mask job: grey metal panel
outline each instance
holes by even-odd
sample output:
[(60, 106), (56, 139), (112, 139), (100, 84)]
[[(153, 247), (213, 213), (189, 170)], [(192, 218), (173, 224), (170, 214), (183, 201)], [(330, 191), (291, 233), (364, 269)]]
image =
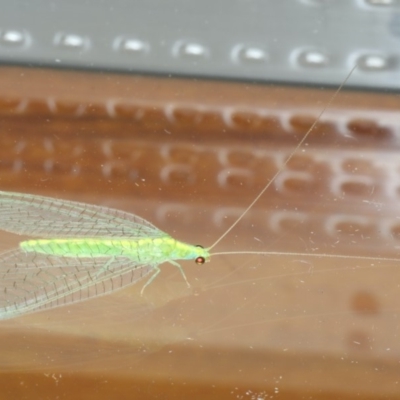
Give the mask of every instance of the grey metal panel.
[(339, 84), (355, 63), (360, 65), (351, 78), (351, 84), (366, 87), (400, 89), (400, 0), (394, 0), (143, 0), (60, 0), (8, 1), (0, 0), (0, 62), (115, 70), (211, 77), (304, 83)]

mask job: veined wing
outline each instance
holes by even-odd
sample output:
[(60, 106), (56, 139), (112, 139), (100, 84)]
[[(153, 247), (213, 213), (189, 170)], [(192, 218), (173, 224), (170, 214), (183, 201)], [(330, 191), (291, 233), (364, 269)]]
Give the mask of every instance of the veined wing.
[(28, 313), (70, 304), (110, 293), (137, 282), (154, 270), (154, 266), (140, 264), (127, 258), (118, 257), (112, 258), (100, 257), (94, 258), (56, 257), (34, 253), (26, 253), (19, 248), (0, 254), (0, 320), (11, 318)]
[(70, 237), (127, 237), (134, 238), (151, 237), (151, 238), (168, 236), (149, 222), (133, 214), (106, 207), (34, 195), (0, 191), (0, 229), (14, 233), (45, 238)]

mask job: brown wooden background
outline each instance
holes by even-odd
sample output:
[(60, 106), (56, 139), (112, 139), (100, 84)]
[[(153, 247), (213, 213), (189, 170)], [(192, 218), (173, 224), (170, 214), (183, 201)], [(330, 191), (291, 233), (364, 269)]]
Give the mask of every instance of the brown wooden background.
[[(398, 318), (400, 272), (398, 262), (297, 256), (216, 256), (204, 266), (182, 263), (193, 288), (188, 290), (176, 269), (168, 265), (141, 298), (139, 285), (100, 299), (0, 322), (0, 398), (139, 398), (292, 399), (296, 398), (345, 399), (400, 398)], [(0, 189), (52, 196), (106, 205), (133, 212), (149, 220), (178, 239), (210, 246), (243, 210), (279, 168), (332, 96), (333, 90), (142, 76), (2, 67), (0, 75)], [(343, 91), (325, 113), (316, 129), (256, 206), (215, 251), (230, 250), (291, 251), (379, 257), (399, 257), (399, 99), (396, 95)], [(1, 234), (2, 248), (7, 249), (19, 241), (13, 235)]]

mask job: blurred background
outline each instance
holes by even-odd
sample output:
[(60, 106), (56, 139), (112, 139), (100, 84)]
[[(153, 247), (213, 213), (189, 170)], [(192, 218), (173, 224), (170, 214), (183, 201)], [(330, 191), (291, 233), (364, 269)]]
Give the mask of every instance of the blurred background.
[[(188, 289), (177, 268), (167, 264), (141, 298), (141, 283), (101, 298), (0, 322), (0, 398), (70, 398), (265, 399), (400, 399), (399, 379), (400, 221), (399, 95), (400, 83), (400, 4), (398, 0), (300, 0), (162, 1), (158, 0), (0, 1), (0, 190), (30, 193), (102, 205), (136, 213), (180, 241), (211, 247), (281, 168), (281, 172), (251, 211), (212, 251), (253, 251), (282, 253), (277, 255), (217, 255), (201, 267), (190, 261), (181, 263), (193, 288)], [(1, 250), (16, 246), (21, 238), (1, 232)], [(297, 145), (324, 109), (316, 127), (298, 150)], [(357, 65), (333, 102), (331, 97)], [(312, 258), (309, 253), (331, 255)]]

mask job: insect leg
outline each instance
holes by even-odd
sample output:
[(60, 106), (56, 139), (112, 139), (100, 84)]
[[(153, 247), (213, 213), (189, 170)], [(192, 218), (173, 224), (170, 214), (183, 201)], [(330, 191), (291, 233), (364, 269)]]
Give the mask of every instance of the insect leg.
[(190, 283), (189, 283), (185, 274), (182, 268), (179, 263), (176, 262), (172, 260), (168, 261), (168, 262), (178, 268), (188, 287), (189, 288), (191, 287)]
[(144, 292), (144, 291), (147, 286), (151, 284), (151, 283), (156, 277), (160, 272), (161, 271), (158, 265), (153, 266), (153, 267), (156, 271), (150, 278), (142, 288), (140, 293), (142, 297)]

